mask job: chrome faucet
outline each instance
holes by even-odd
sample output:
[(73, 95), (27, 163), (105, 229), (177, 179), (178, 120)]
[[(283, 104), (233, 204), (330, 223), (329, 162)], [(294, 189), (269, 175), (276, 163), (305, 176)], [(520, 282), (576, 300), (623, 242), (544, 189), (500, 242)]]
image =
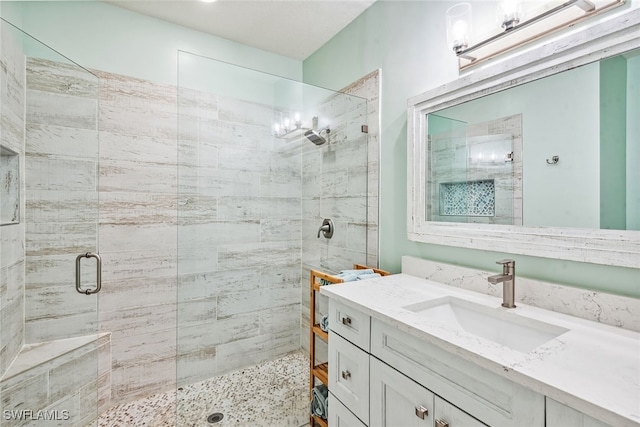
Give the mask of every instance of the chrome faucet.
[(503, 283), (503, 301), (502, 306), (508, 308), (512, 308), (516, 307), (515, 302), (515, 261), (511, 259), (506, 259), (495, 262), (498, 264), (502, 264), (503, 268), (502, 274), (493, 275), (488, 277), (489, 283), (494, 284)]

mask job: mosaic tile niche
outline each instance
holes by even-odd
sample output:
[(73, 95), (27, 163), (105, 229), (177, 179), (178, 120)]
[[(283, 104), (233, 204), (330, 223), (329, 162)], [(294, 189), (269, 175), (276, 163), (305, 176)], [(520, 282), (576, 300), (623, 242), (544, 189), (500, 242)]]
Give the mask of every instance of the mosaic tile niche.
[(512, 225), (522, 225), (522, 115), (514, 115), (480, 123), (448, 125), (446, 130), (428, 136), (429, 176), (427, 184), (427, 217), (429, 221), (478, 223)]
[(495, 184), (494, 180), (482, 180), (480, 181), (475, 181), (452, 183), (441, 183), (440, 188), (441, 199), (440, 204), (441, 215), (449, 216), (454, 215), (489, 216), (495, 216)]

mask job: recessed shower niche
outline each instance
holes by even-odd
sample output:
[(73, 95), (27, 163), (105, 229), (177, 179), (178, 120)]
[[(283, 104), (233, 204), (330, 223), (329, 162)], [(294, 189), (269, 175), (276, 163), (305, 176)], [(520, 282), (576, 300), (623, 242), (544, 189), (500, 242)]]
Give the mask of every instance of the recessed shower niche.
[(17, 152), (0, 145), (0, 225), (18, 224), (20, 221), (20, 203), (19, 156)]
[(451, 183), (440, 183), (440, 215), (445, 216), (453, 216), (457, 215), (466, 216), (479, 216), (490, 217), (495, 216), (495, 182), (492, 178), (487, 180), (470, 181)]

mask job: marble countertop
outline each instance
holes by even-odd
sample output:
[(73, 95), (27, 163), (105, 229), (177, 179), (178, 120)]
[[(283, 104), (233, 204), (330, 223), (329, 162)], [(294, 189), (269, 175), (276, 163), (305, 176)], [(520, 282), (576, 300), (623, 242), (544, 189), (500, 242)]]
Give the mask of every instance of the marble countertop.
[[(320, 293), (368, 314), (372, 317), (465, 358), (482, 367), (604, 422), (614, 425), (640, 425), (640, 333), (522, 304), (512, 309), (500, 308), (501, 299), (404, 274), (398, 274), (380, 278), (322, 287)], [(569, 330), (527, 353), (520, 352), (428, 318), (402, 307), (447, 296), (457, 297), (483, 306), (505, 310), (510, 314), (551, 324)]]

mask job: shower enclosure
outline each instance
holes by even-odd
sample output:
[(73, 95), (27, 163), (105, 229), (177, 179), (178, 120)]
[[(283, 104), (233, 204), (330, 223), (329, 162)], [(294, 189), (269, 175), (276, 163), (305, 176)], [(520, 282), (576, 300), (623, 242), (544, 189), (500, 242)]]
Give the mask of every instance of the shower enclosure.
[[(85, 425), (96, 420), (99, 404), (108, 404), (108, 366), (99, 367), (100, 358), (108, 352), (108, 337), (98, 334), (98, 295), (85, 293), (97, 288), (96, 258), (87, 258), (86, 253), (98, 253), (98, 166), (99, 162), (98, 121), (99, 78), (3, 20), (0, 24), (0, 124), (1, 185), (0, 194), (1, 217), (0, 234), (0, 420), (1, 426), (28, 425), (46, 420), (51, 425)], [(78, 275), (77, 286), (83, 293), (76, 292), (76, 271)]]
[[(178, 59), (178, 246), (177, 345), (178, 425), (199, 425), (212, 413), (222, 413), (229, 422), (296, 426), (308, 423), (308, 374), (300, 372), (295, 382), (284, 369), (268, 378), (233, 376), (238, 384), (217, 384), (209, 379), (308, 348), (308, 280), (310, 267), (332, 272), (351, 267), (353, 263), (366, 263), (367, 233), (368, 140), (366, 132), (367, 103), (363, 98), (342, 94), (180, 51)], [(336, 228), (330, 240), (317, 233), (325, 218), (331, 218)], [(247, 387), (250, 394), (262, 393), (263, 403), (246, 407)]]
[[(206, 416), (220, 411), (229, 425), (300, 425), (308, 422), (307, 367), (309, 301), (308, 280), (310, 267), (335, 273), (356, 263), (372, 263), (371, 238), (371, 147), (366, 130), (369, 106), (362, 97), (338, 93), (183, 52), (178, 53), (178, 83), (166, 84), (98, 70), (86, 70), (2, 20), (0, 36), (0, 425), (8, 427), (48, 421), (48, 426), (133, 425), (145, 418), (149, 425), (206, 425)], [(143, 406), (129, 418), (121, 406), (154, 397), (165, 406)], [(331, 218), (336, 229), (331, 239), (316, 235), (325, 218)], [(94, 294), (100, 279), (95, 253), (103, 259), (102, 290)], [(266, 373), (264, 362), (276, 367)]]

